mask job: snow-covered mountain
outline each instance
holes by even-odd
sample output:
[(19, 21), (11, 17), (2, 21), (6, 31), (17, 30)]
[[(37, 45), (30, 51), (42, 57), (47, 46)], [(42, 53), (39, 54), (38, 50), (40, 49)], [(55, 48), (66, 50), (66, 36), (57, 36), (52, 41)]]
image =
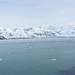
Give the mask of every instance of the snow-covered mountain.
[(52, 25), (46, 24), (48, 25), (42, 25), (41, 27), (37, 28), (38, 27), (33, 28), (29, 27), (21, 28), (13, 28), (15, 29), (8, 28), (4, 28), (0, 27), (0, 36), (4, 36), (6, 38), (35, 38), (48, 37), (64, 37), (62, 36), (67, 37), (75, 37), (75, 25)]

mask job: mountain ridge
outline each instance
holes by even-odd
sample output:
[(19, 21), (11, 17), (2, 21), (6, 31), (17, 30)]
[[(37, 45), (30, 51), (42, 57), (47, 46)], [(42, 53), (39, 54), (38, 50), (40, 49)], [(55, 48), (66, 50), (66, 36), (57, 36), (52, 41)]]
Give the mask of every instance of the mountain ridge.
[(16, 28), (6, 28), (0, 27), (0, 36), (4, 36), (6, 38), (36, 38), (49, 37), (75, 37), (75, 25), (65, 25), (67, 26), (63, 25), (52, 25), (46, 24), (48, 25), (43, 25), (38, 28), (39, 27), (33, 27), (35, 28), (31, 27), (20, 28), (22, 27)]

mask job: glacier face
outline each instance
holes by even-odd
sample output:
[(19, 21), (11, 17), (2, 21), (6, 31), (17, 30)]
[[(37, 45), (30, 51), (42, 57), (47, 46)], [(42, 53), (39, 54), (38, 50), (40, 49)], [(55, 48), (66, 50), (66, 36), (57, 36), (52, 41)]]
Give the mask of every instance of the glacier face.
[(46, 24), (48, 25), (42, 25), (41, 27), (37, 28), (38, 27), (33, 28), (29, 27), (23, 28), (13, 28), (15, 29), (8, 28), (4, 28), (0, 27), (0, 36), (4, 36), (6, 38), (35, 38), (48, 37), (64, 37), (62, 36), (67, 37), (73, 36), (74, 38), (75, 36), (75, 25), (52, 25)]

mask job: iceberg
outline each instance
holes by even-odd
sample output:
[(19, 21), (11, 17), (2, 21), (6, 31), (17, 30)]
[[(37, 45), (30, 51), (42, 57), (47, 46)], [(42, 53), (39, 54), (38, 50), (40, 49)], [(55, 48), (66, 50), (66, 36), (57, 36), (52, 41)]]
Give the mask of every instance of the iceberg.
[(52, 61), (56, 61), (58, 59), (51, 59)]
[(0, 59), (1, 62), (3, 60), (1, 59)]

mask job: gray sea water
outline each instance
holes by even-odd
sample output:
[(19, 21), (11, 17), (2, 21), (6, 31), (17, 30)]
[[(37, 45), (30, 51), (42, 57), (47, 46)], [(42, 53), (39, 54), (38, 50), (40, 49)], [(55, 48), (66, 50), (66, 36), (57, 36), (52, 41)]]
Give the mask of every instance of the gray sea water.
[(45, 38), (43, 39), (18, 39), (4, 40), (0, 40), (0, 75), (75, 75), (75, 38)]

